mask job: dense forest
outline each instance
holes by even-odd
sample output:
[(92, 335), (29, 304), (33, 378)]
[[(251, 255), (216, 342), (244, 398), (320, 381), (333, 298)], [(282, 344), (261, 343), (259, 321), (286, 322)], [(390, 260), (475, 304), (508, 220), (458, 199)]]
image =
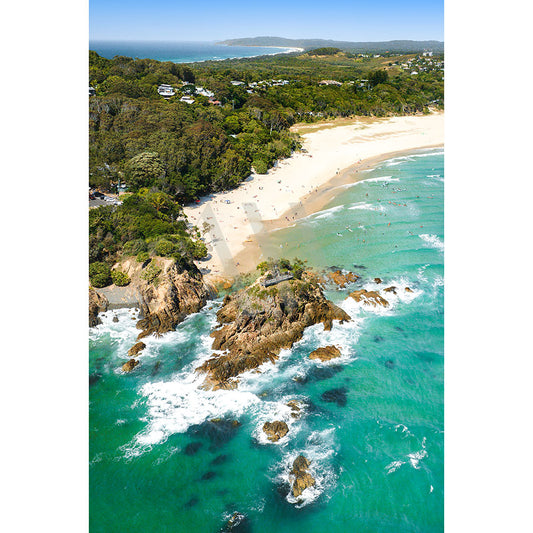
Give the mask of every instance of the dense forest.
[[(297, 122), (310, 122), (330, 117), (358, 115), (381, 116), (427, 112), (429, 106), (440, 108), (443, 104), (443, 56), (429, 59), (418, 55), (381, 56), (347, 53), (334, 48), (324, 48), (304, 53), (221, 61), (210, 61), (187, 65), (118, 56), (108, 60), (91, 51), (89, 57), (89, 82), (96, 92), (89, 100), (89, 185), (105, 192), (115, 192), (120, 182), (131, 194), (121, 205), (101, 207), (90, 211), (90, 261), (101, 264), (111, 263), (124, 254), (154, 253), (170, 256), (187, 263), (207, 252), (198, 237), (187, 232), (180, 206), (210, 192), (234, 188), (254, 170), (263, 174), (279, 159), (287, 157), (300, 146), (297, 135), (289, 130)], [(157, 92), (161, 83), (172, 86), (174, 95), (164, 98)]]

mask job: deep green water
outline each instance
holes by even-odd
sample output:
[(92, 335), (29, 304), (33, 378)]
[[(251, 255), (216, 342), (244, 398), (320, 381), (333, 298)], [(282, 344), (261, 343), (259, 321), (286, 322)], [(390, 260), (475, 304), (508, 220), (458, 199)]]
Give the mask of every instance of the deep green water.
[[(339, 194), (325, 209), (298, 222), (294, 227), (275, 232), (264, 250), (266, 255), (304, 258), (314, 267), (338, 267), (354, 270), (363, 277), (355, 285), (326, 294), (352, 316), (353, 321), (324, 332), (322, 325), (309, 328), (301, 342), (283, 353), (277, 364), (264, 366), (262, 373), (246, 376), (236, 391), (201, 392), (192, 370), (211, 354), (209, 336), (219, 302), (213, 302), (161, 339), (149, 339), (139, 367), (129, 376), (119, 370), (137, 334), (132, 309), (106, 313), (103, 324), (90, 332), (90, 532), (218, 532), (234, 510), (246, 514), (248, 521), (242, 530), (256, 533), (385, 532), (443, 532), (444, 469), (443, 358), (443, 150), (430, 150), (385, 162), (368, 174), (370, 180), (339, 189)], [(302, 452), (310, 459), (317, 486), (300, 505), (288, 501), (286, 479), (293, 459)], [(380, 288), (372, 281), (376, 276), (384, 279), (381, 287), (398, 286), (398, 297), (390, 297), (391, 309), (366, 309), (346, 296), (355, 288)], [(265, 420), (286, 419), (291, 431), (277, 444), (265, 443), (259, 431)], [(312, 349), (332, 343), (342, 346), (343, 358), (327, 364), (309, 360), (307, 356)], [(307, 405), (300, 420), (292, 420), (286, 401), (299, 398)], [(119, 316), (119, 323), (112, 322), (113, 312)]]

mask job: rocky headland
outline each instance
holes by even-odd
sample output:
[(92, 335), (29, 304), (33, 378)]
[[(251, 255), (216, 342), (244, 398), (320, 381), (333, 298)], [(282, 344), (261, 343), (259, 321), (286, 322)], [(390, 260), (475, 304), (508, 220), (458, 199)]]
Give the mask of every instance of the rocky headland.
[(305, 328), (322, 322), (326, 330), (331, 329), (334, 320), (349, 321), (350, 317), (345, 311), (326, 299), (315, 277), (303, 274), (301, 279), (289, 279), (266, 287), (262, 284), (273, 276), (269, 271), (249, 286), (224, 299), (223, 305), (216, 315), (220, 326), (212, 332), (214, 350), (222, 350), (223, 354), (215, 354), (196, 370), (206, 374), (205, 388), (222, 389), (236, 388), (238, 382), (236, 378), (242, 373), (256, 368), (267, 361), (275, 362), (282, 348), (290, 348), (294, 343), (302, 338)]

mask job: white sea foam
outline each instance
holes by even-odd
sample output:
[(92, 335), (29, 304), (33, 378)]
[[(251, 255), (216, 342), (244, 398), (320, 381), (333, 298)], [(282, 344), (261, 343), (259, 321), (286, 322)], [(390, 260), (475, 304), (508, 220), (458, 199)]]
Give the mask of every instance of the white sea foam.
[(362, 210), (383, 211), (385, 209), (383, 205), (374, 205), (363, 202), (359, 202), (355, 204), (348, 208), (350, 210), (358, 210), (358, 209)]
[(444, 243), (440, 240), (438, 236), (433, 234), (422, 234), (418, 236), (428, 245), (428, 246), (436, 249), (442, 251), (444, 251)]
[(394, 472), (400, 468), (406, 462), (399, 460), (398, 461), (394, 461), (392, 462), (384, 468), (387, 470), (387, 474), (390, 474)]

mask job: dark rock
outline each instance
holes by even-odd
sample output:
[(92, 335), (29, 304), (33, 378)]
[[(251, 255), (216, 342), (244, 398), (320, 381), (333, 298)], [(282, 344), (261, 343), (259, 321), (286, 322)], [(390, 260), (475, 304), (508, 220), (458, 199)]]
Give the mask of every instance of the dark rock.
[(228, 461), (229, 457), (229, 455), (225, 454), (221, 454), (214, 458), (210, 463), (210, 464), (214, 466), (222, 464)]
[(89, 327), (93, 327), (102, 323), (98, 315), (101, 312), (107, 312), (109, 302), (105, 296), (101, 295), (95, 290), (91, 286), (89, 289)]
[(286, 423), (282, 421), (276, 421), (272, 422), (266, 422), (263, 426), (263, 432), (267, 434), (268, 438), (271, 442), (277, 442), (281, 438), (282, 438), (288, 433), (289, 429)]
[(393, 369), (395, 365), (394, 361), (392, 360), (387, 360), (385, 363), (386, 368), (391, 369)]
[(201, 480), (205, 481), (213, 478), (217, 475), (216, 472), (212, 471), (209, 471), (202, 475)]
[(125, 372), (131, 372), (139, 363), (139, 361), (132, 358), (131, 359), (122, 365), (122, 370)]
[(379, 335), (375, 335), (373, 341), (374, 339), (374, 342), (378, 343), (383, 341), (384, 339), (383, 337)]
[(294, 418), (299, 418), (301, 414), (301, 410), (303, 406), (302, 403), (296, 400), (290, 400), (286, 405), (291, 408), (291, 416)]
[(321, 395), (321, 399), (326, 402), (335, 403), (339, 406), (345, 406), (347, 402), (347, 390), (344, 386), (339, 388), (331, 389), (325, 392)]
[(221, 533), (251, 533), (251, 525), (248, 517), (244, 514), (235, 511), (226, 524), (221, 530)]
[(153, 369), (151, 373), (151, 376), (154, 376), (158, 374), (161, 366), (162, 365), (161, 361), (157, 360), (155, 364)]
[(384, 307), (389, 307), (389, 302), (382, 297), (377, 291), (368, 291), (364, 289), (353, 291), (350, 295), (355, 301), (370, 305), (376, 308), (378, 304)]
[(388, 292), (392, 293), (396, 295), (397, 293), (397, 288), (395, 286), (391, 286), (384, 289), (384, 292)]
[(355, 264), (352, 266), (357, 269), (366, 269), (367, 267), (363, 265), (359, 265)]
[(190, 443), (184, 448), (184, 452), (186, 456), (187, 455), (191, 456), (197, 454), (200, 449), (203, 445), (203, 443), (197, 441), (195, 442)]
[(160, 281), (157, 286), (143, 280), (137, 288), (141, 297), (141, 312), (144, 317), (137, 324), (137, 328), (143, 330), (138, 336), (138, 340), (154, 333), (162, 334), (171, 331), (190, 314), (197, 312), (204, 306), (211, 294), (208, 288), (204, 283), (200, 271), (189, 266), (189, 270), (184, 270), (176, 263), (167, 263), (159, 276)]
[(339, 349), (336, 346), (330, 345), (331, 346), (321, 347), (313, 351), (309, 356), (310, 359), (318, 359), (322, 361), (327, 361), (336, 358), (340, 357), (341, 353)]
[(115, 323), (119, 322), (119, 320), (118, 316), (114, 315), (112, 321), (113, 319), (114, 324)]
[(146, 346), (144, 342), (139, 341), (131, 347), (128, 351), (128, 356), (132, 357), (136, 355), (142, 351)]
[(101, 379), (102, 375), (99, 373), (93, 373), (89, 375), (89, 387), (93, 386), (94, 385)]
[(381, 284), (382, 282), (382, 280), (380, 278), (376, 277), (375, 279), (374, 277), (374, 282), (377, 284)]
[(333, 281), (337, 285), (341, 288), (345, 287), (347, 283), (351, 283), (356, 281), (360, 277), (352, 272), (348, 272), (345, 274), (340, 270), (336, 270), (336, 271), (328, 273), (327, 277)]
[(217, 419), (209, 420), (197, 425), (191, 426), (188, 431), (189, 433), (200, 437), (209, 439), (211, 442), (210, 450), (216, 450), (234, 438), (241, 424), (237, 420)]
[(299, 455), (293, 463), (293, 467), (289, 474), (295, 478), (292, 484), (292, 492), (294, 497), (299, 497), (306, 488), (311, 487), (315, 485), (315, 480), (308, 471), (310, 463), (303, 455)]
[(193, 496), (189, 501), (184, 504), (184, 507), (187, 508), (191, 508), (195, 506), (199, 503), (199, 499), (195, 496)]

